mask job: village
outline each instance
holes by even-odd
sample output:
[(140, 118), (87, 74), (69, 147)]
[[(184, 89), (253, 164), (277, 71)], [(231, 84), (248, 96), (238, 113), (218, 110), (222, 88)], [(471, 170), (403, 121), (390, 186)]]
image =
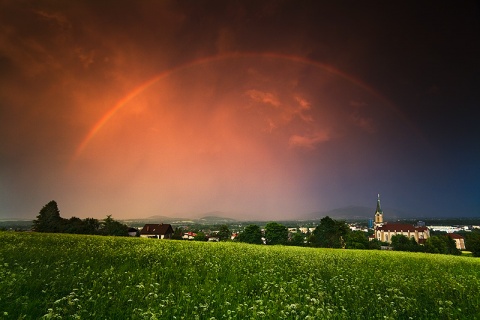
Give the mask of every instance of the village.
[[(457, 232), (470, 232), (475, 229), (480, 229), (480, 226), (475, 225), (441, 226), (433, 226), (425, 227), (420, 221), (420, 225), (400, 224), (395, 224), (395, 228), (392, 228), (394, 224), (380, 228), (375, 229), (366, 227), (359, 223), (349, 223), (348, 225), (351, 231), (359, 231), (366, 234), (370, 234), (369, 239), (374, 239), (376, 229), (378, 232), (378, 240), (386, 242), (394, 235), (402, 234), (408, 237), (414, 237), (417, 242), (422, 243), (427, 239), (431, 232), (445, 234), (454, 240), (458, 250), (465, 250), (465, 238)], [(170, 224), (146, 224), (140, 228), (129, 228), (129, 236), (138, 236), (146, 238), (165, 239), (174, 239), (175, 228)], [(212, 225), (205, 228), (201, 228), (195, 231), (187, 231), (190, 226), (185, 226), (181, 229), (185, 231), (181, 236), (181, 240), (196, 240), (212, 242), (218, 242), (222, 239), (218, 236), (219, 230), (212, 229)], [(315, 227), (287, 227), (289, 239), (295, 234), (302, 234), (305, 238), (315, 230)], [(234, 242), (240, 232), (239, 230), (235, 232), (231, 232), (229, 239)], [(266, 244), (266, 238), (262, 237), (263, 244)], [(266, 229), (261, 228), (263, 235)], [(242, 226), (238, 224), (234, 226)]]
[[(61, 218), (57, 203), (53, 200), (44, 206), (33, 223), (29, 221), (0, 221), (0, 230), (27, 231), (124, 236), (158, 239), (164, 239), (211, 242), (232, 241), (256, 244), (318, 247), (353, 249), (368, 249), (391, 250), (451, 254), (459, 255), (464, 254), (479, 255), (480, 219), (446, 219), (442, 220), (390, 219), (388, 213), (384, 215), (380, 202), (380, 195), (378, 195), (375, 209), (370, 218), (352, 220), (334, 219), (328, 216), (311, 220), (297, 220), (272, 222), (262, 221), (242, 221), (216, 216), (207, 216), (198, 220), (178, 219), (174, 220), (164, 217), (142, 220), (128, 220), (116, 221), (109, 215), (103, 220), (88, 218), (83, 220), (76, 217)], [(158, 222), (162, 218), (168, 221)]]
[[(428, 225), (423, 221), (419, 220), (414, 223), (409, 223), (400, 221), (390, 222), (384, 221), (384, 214), (380, 204), (380, 195), (378, 195), (376, 209), (372, 219), (366, 221), (348, 222), (340, 221), (348, 227), (350, 234), (355, 234), (357, 241), (353, 247), (359, 249), (374, 248), (379, 247), (366, 245), (367, 238), (369, 244), (376, 243), (381, 249), (392, 250), (392, 243), (396, 236), (403, 236), (421, 246), (425, 245), (431, 236), (445, 236), (452, 240), (457, 250), (466, 250), (465, 239), (464, 235), (476, 229), (480, 230), (480, 225)], [(167, 223), (148, 223), (138, 229), (130, 228), (129, 235), (147, 238), (218, 242), (223, 241), (242, 241), (240, 236), (248, 225), (236, 222), (229, 225), (218, 225), (192, 226), (187, 224), (174, 226)], [(284, 239), (277, 244), (310, 245), (319, 223), (310, 221), (294, 221), (283, 224), (276, 223), (278, 236), (282, 238), (282, 231)], [(267, 236), (269, 223), (256, 223), (249, 226), (257, 225), (261, 235), (259, 243), (270, 244)], [(345, 248), (348, 243), (347, 237), (340, 247)], [(364, 241), (358, 240), (364, 237)]]

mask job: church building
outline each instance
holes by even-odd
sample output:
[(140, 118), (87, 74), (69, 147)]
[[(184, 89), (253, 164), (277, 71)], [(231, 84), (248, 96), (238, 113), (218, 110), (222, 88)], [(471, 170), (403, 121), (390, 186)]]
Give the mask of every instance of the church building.
[(416, 226), (411, 224), (397, 223), (389, 223), (383, 221), (383, 212), (381, 208), (380, 201), (380, 197), (378, 194), (377, 201), (377, 205), (375, 214), (374, 227), (374, 238), (380, 241), (385, 242), (391, 243), (392, 236), (397, 235), (403, 235), (409, 238), (414, 238), (416, 242), (420, 244), (424, 244), (426, 240), (430, 237), (429, 229), (424, 226)]

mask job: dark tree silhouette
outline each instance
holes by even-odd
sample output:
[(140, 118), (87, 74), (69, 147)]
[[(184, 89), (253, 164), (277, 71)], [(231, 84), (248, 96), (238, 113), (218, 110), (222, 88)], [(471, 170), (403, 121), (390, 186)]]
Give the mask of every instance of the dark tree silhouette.
[(172, 237), (172, 239), (178, 240), (182, 240), (183, 234), (183, 229), (180, 227), (176, 227), (174, 233)]
[(396, 234), (398, 235), (393, 235), (391, 238), (391, 246), (394, 250), (399, 251), (409, 251), (413, 252), (417, 251), (421, 251), (421, 248), (415, 240), (414, 238), (410, 238), (406, 236), (401, 234)]
[(42, 208), (39, 214), (33, 222), (32, 230), (39, 232), (64, 233), (85, 234), (115, 235), (118, 236), (128, 236), (128, 226), (119, 222), (114, 220), (110, 215), (100, 223), (97, 219), (91, 218), (82, 219), (75, 217), (68, 219), (61, 218), (57, 204), (55, 201), (51, 201)]
[(33, 222), (33, 230), (39, 232), (50, 232), (54, 233), (63, 231), (64, 223), (64, 219), (61, 218), (57, 203), (53, 200), (48, 203), (41, 209), (39, 214)]
[(257, 225), (252, 224), (245, 227), (244, 231), (239, 234), (237, 238), (238, 241), (247, 243), (256, 244), (263, 244), (262, 237), (262, 233), (260, 227)]
[(269, 245), (286, 244), (288, 240), (288, 229), (284, 226), (278, 223), (274, 222), (270, 222), (266, 224), (265, 229), (265, 234), (266, 244)]
[(107, 215), (107, 217), (102, 221), (100, 230), (101, 234), (105, 235), (122, 236), (128, 236), (128, 226), (119, 222), (114, 220), (111, 216), (112, 215)]
[(305, 235), (302, 233), (298, 231), (292, 234), (291, 235), (289, 239), (288, 244), (294, 246), (303, 246), (305, 241)]
[(347, 224), (343, 221), (338, 221), (334, 220), (328, 216), (326, 216), (320, 220), (320, 224), (316, 227), (310, 240), (312, 245), (317, 247), (338, 248), (343, 248), (345, 245), (345, 239), (350, 230)]
[(231, 235), (231, 231), (229, 229), (227, 225), (221, 225), (220, 228), (219, 233), (218, 231), (217, 235), (220, 241), (225, 241), (230, 240)]
[(366, 233), (360, 230), (355, 230), (357, 231), (352, 231), (347, 234), (346, 239), (346, 248), (349, 249), (368, 249), (369, 247), (369, 240)]
[(467, 234), (466, 237), (466, 241), (465, 246), (466, 244), (466, 250), (471, 251), (473, 256), (476, 257), (480, 257), (480, 232), (476, 231)]

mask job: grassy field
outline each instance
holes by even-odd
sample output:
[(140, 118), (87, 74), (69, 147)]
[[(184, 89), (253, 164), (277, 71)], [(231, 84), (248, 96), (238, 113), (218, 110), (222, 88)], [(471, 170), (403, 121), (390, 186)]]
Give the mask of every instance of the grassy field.
[(435, 319), (480, 319), (480, 259), (465, 257), (396, 252), (317, 249), (309, 248), (260, 246), (232, 243), (208, 243), (162, 240), (55, 234), (0, 232), (0, 318), (7, 319), (163, 319)]

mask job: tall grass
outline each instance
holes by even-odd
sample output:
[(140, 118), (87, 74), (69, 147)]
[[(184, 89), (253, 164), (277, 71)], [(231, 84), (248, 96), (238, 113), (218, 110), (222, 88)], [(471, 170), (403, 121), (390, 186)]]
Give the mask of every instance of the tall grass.
[(415, 253), (321, 249), (292, 247), (260, 246), (235, 243), (212, 243), (73, 235), (0, 232), (0, 318), (9, 319), (164, 319), (415, 319), (480, 319), (480, 259)]

